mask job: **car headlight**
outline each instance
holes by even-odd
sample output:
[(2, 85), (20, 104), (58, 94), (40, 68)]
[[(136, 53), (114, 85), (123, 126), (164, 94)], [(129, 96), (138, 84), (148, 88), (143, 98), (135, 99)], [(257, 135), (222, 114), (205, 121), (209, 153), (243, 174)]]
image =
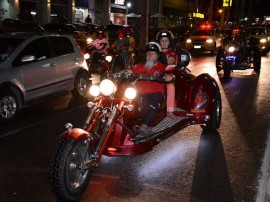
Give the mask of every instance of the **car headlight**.
[(91, 44), (93, 41), (93, 39), (89, 37), (86, 39), (87, 44)]
[(260, 38), (260, 43), (266, 43), (267, 41), (267, 39), (266, 38), (262, 38), (261, 40)]
[(208, 39), (207, 38), (206, 43), (213, 43), (213, 39)]
[(89, 91), (92, 96), (98, 96), (100, 94), (100, 90), (99, 86), (95, 85), (93, 85), (91, 86)]
[(187, 43), (191, 43), (193, 41), (191, 39), (187, 39), (186, 42)]
[(136, 97), (137, 93), (135, 89), (131, 87), (128, 87), (125, 91), (125, 97), (130, 100), (134, 99)]
[(116, 88), (114, 84), (111, 80), (107, 79), (105, 79), (101, 81), (100, 86), (100, 91), (103, 95), (108, 96), (112, 94), (115, 90), (115, 88)]

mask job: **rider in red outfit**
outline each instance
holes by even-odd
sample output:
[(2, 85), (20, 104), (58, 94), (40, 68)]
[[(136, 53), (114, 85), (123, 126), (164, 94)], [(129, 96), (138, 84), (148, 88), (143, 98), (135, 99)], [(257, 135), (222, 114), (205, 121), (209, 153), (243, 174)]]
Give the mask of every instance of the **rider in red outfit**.
[[(166, 61), (168, 65), (175, 65), (177, 61), (177, 56), (173, 49), (175, 48), (174, 40), (174, 36), (173, 35), (170, 31), (164, 30), (158, 33), (156, 37), (157, 42), (160, 43), (162, 50), (166, 57)], [(166, 85), (167, 89), (167, 116), (173, 119), (175, 119), (176, 118), (174, 114), (173, 114), (175, 106), (175, 85), (173, 81)]]
[[(136, 88), (137, 92), (142, 95), (142, 102), (148, 106), (144, 115), (143, 122), (141, 126), (136, 126), (135, 128), (138, 133), (142, 135), (148, 135), (152, 132), (150, 127), (154, 120), (161, 106), (164, 99), (165, 85), (166, 84), (152, 81), (142, 81), (137, 82)], [(151, 76), (157, 76), (166, 69), (166, 65), (158, 61), (159, 56), (162, 52), (161, 48), (159, 44), (155, 42), (150, 42), (145, 46), (146, 58), (146, 62), (135, 65), (131, 70), (124, 70), (135, 74), (139, 74)], [(164, 78), (167, 82), (173, 79), (169, 76), (165, 76)]]

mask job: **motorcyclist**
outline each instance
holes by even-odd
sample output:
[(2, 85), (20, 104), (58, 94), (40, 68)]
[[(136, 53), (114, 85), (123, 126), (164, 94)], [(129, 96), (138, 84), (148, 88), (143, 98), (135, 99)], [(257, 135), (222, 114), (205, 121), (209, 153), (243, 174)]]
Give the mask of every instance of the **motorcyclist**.
[[(142, 103), (148, 108), (143, 110), (145, 113), (143, 117), (143, 123), (139, 126), (135, 126), (134, 128), (137, 133), (142, 136), (146, 136), (151, 134), (152, 130), (151, 126), (158, 112), (162, 105), (164, 98), (165, 89), (165, 85), (166, 84), (152, 81), (144, 81), (142, 80), (137, 83), (136, 88), (137, 92), (142, 96)], [(123, 70), (132, 73), (146, 75), (150, 76), (157, 75), (165, 70), (166, 65), (159, 61), (158, 60), (160, 54), (162, 54), (162, 50), (159, 44), (155, 42), (149, 42), (145, 47), (146, 58), (146, 62), (137, 64), (129, 70)], [(173, 79), (170, 75), (163, 77), (168, 82)]]
[(91, 54), (90, 62), (90, 66), (91, 70), (99, 74), (103, 70), (99, 69), (102, 67), (99, 64), (102, 59), (103, 61), (104, 56), (104, 53), (106, 53), (109, 46), (108, 47), (108, 42), (106, 38), (105, 34), (103, 30), (98, 30), (97, 33), (97, 37), (91, 44), (91, 49), (93, 50)]
[(129, 26), (125, 28), (126, 35), (129, 40), (129, 44), (128, 53), (129, 51), (128, 59), (129, 67), (131, 67), (135, 64), (134, 57), (136, 53), (135, 54), (136, 50), (136, 43), (135, 38), (133, 34), (134, 33), (132, 27)]
[(129, 40), (126, 36), (125, 30), (122, 28), (121, 28), (117, 30), (117, 37), (118, 37), (113, 43), (110, 48), (111, 50), (116, 49), (122, 57), (123, 58), (123, 62), (126, 70), (128, 66), (128, 57), (129, 53), (128, 50), (130, 45), (130, 41)]
[[(177, 56), (175, 52), (174, 51), (175, 47), (175, 43), (173, 34), (169, 31), (168, 30), (159, 31), (156, 37), (156, 41), (159, 43), (166, 58), (166, 60), (165, 62), (169, 65), (171, 65), (176, 64), (177, 60)], [(175, 100), (175, 85), (173, 81), (172, 82), (166, 84), (167, 92), (167, 99), (166, 97), (167, 105), (167, 116), (173, 119), (178, 118), (172, 113), (174, 112)]]
[(239, 32), (241, 33), (236, 34), (233, 39), (233, 44), (237, 46), (239, 48), (239, 52), (238, 56), (239, 62), (244, 62), (245, 58), (246, 60), (247, 54), (247, 44), (245, 34), (244, 32)]
[(99, 30), (97, 33), (98, 36), (97, 37), (92, 43), (92, 44), (98, 52), (106, 52), (106, 51), (108, 47), (108, 42), (106, 38), (105, 34), (103, 30)]

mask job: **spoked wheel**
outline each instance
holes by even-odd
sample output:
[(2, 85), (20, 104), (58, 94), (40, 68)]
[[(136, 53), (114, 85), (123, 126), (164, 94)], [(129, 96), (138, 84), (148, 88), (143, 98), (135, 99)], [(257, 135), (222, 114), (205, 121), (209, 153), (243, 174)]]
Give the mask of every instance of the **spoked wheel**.
[(0, 122), (5, 123), (9, 122), (15, 119), (19, 113), (20, 107), (19, 107), (21, 100), (20, 96), (14, 91), (5, 91), (1, 93), (0, 98)]
[(58, 144), (54, 152), (53, 157), (50, 163), (50, 182), (52, 190), (60, 200), (67, 201), (78, 200), (86, 189), (88, 185), (91, 178), (92, 173), (92, 169), (84, 170), (82, 169), (82, 165), (90, 159), (90, 155), (92, 154), (92, 150), (87, 150), (85, 140), (76, 141), (68, 138), (62, 138)]
[(86, 97), (87, 93), (88, 93), (89, 83), (89, 77), (87, 73), (86, 72), (82, 72), (80, 73), (76, 76), (74, 84), (74, 88), (72, 92), (75, 97)]
[(204, 125), (201, 125), (202, 128), (206, 130), (215, 130), (219, 128), (220, 126), (221, 120), (222, 108), (222, 104), (220, 92), (217, 90), (216, 94), (216, 98), (214, 104), (213, 113), (212, 111), (212, 115), (211, 119), (212, 118), (210, 122)]

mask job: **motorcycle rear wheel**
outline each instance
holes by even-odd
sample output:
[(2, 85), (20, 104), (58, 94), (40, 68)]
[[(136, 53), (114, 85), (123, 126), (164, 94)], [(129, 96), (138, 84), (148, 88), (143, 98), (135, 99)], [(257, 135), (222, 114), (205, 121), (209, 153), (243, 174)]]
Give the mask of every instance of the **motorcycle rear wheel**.
[[(83, 162), (88, 161), (92, 152), (93, 151), (86, 151), (86, 147), (85, 140), (76, 141), (72, 139), (66, 138), (62, 138), (59, 142), (54, 151), (52, 159), (50, 163), (50, 171), (49, 169), (50, 177), (50, 182), (51, 188), (54, 193), (60, 200), (67, 201), (71, 201), (80, 199), (80, 198), (87, 187), (91, 178), (92, 173), (93, 169), (89, 169), (83, 172), (80, 168)], [(87, 152), (86, 159), (83, 159), (85, 152)]]
[(214, 103), (214, 107), (212, 115), (212, 120), (211, 122), (204, 125), (201, 125), (202, 129), (207, 130), (217, 130), (220, 126), (221, 122), (222, 106), (221, 96), (219, 91), (217, 89), (216, 92), (217, 90), (216, 94), (216, 98)]
[(230, 78), (231, 72), (231, 70), (228, 64), (226, 64), (224, 65), (223, 66), (224, 78)]

